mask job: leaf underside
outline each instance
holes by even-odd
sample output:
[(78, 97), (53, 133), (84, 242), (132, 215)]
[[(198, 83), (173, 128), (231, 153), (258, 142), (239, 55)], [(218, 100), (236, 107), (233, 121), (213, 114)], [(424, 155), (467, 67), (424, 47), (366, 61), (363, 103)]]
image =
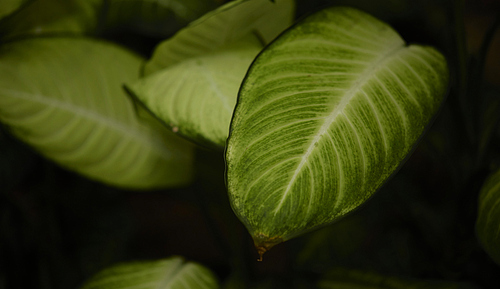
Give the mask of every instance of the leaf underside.
[(183, 140), (172, 134), (149, 115), (139, 117), (133, 104), (122, 89), (122, 83), (137, 80), (142, 59), (126, 50), (110, 44), (98, 41), (73, 38), (41, 38), (10, 43), (0, 47), (0, 121), (7, 125), (12, 133), (33, 147), (42, 154), (65, 167), (76, 171), (90, 178), (121, 187), (143, 189), (183, 185), (190, 181), (191, 171), (192, 147)]
[(482, 188), (480, 193), (478, 207), (478, 217), (476, 223), (476, 231), (478, 239), (485, 250), (496, 263), (500, 264), (500, 170), (499, 170), (487, 179)]
[(448, 79), (448, 73), (445, 58), (433, 48), (419, 45), (406, 46), (400, 36), (388, 25), (360, 11), (345, 7), (333, 7), (321, 11), (303, 20), (288, 30), (266, 48), (254, 61), (242, 85), (232, 121), (226, 154), (228, 191), (233, 209), (252, 235), (260, 252), (264, 252), (274, 245), (334, 221), (351, 211), (368, 199), (399, 166), (412, 149), (437, 111), (445, 95)]
[(171, 257), (171, 258), (155, 261), (123, 263), (106, 269), (97, 274), (85, 283), (80, 289), (155, 289), (159, 288), (166, 289), (214, 289), (219, 288), (218, 281), (212, 272), (203, 266), (192, 262), (186, 262), (180, 257)]

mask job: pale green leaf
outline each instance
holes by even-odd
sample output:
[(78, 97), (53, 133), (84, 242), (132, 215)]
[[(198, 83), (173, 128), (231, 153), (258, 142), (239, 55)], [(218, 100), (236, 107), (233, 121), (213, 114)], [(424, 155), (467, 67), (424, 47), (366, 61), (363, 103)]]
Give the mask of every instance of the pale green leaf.
[(375, 273), (336, 268), (330, 271), (318, 284), (319, 289), (400, 289), (472, 289), (476, 287), (467, 283), (460, 282), (451, 282), (436, 280), (424, 280), (406, 279), (388, 276), (379, 275)]
[(217, 279), (211, 271), (203, 266), (193, 262), (186, 262), (180, 257), (172, 257), (170, 258), (156, 261), (134, 262), (124, 263), (105, 269), (93, 277), (84, 284), (80, 289), (173, 289), (212, 289), (219, 288)]
[(207, 12), (216, 8), (217, 4), (217, 0), (108, 0), (107, 3), (105, 27), (126, 26), (139, 32), (157, 37), (166, 37), (177, 31), (177, 30), (200, 17)]
[(356, 208), (370, 197), (398, 167), (408, 155), (437, 111), (445, 95), (448, 81), (448, 71), (444, 57), (433, 48), (419, 45), (406, 46), (400, 36), (388, 25), (360, 11), (345, 7), (332, 7), (312, 15), (285, 32), (261, 53), (252, 64), (242, 85), (232, 121), (226, 154), (227, 168), (227, 184), (233, 210), (248, 228), (261, 254), (276, 244), (332, 222)]
[(251, 35), (245, 39), (238, 41), (224, 48), (205, 55), (194, 57), (157, 72), (140, 80), (127, 88), (160, 119), (174, 131), (196, 142), (206, 146), (223, 148), (227, 139), (231, 117), (235, 105), (239, 87), (251, 62), (262, 48), (262, 45), (255, 36)]
[(209, 13), (192, 23), (187, 27), (181, 30), (171, 38), (161, 43), (156, 49), (152, 57), (145, 67), (145, 74), (147, 75), (164, 68), (192, 57), (200, 56), (209, 53), (236, 41), (255, 31), (262, 37), (265, 43), (269, 42), (291, 24), (294, 16), (294, 0), (278, 0), (274, 3), (267, 0), (235, 0)]
[(42, 154), (62, 165), (89, 177), (114, 185), (130, 188), (150, 188), (183, 185), (190, 181), (191, 171), (192, 148), (188, 143), (172, 134), (150, 116), (146, 118), (138, 116), (133, 103), (122, 89), (123, 83), (138, 80), (138, 72), (143, 59), (119, 47), (107, 43), (77, 38), (40, 38), (9, 43), (0, 47), (0, 121), (10, 127), (12, 133), (29, 144)]
[(479, 196), (478, 209), (478, 217), (476, 223), (476, 231), (478, 239), (485, 250), (496, 263), (500, 264), (500, 170), (491, 175), (484, 183)]
[(29, 1), (31, 0), (3, 0), (5, 1), (0, 1), (0, 20), (5, 17), (11, 14), (17, 10), (23, 5)]
[(88, 34), (96, 29), (98, 18), (98, 11), (100, 11), (102, 0), (37, 0), (30, 3), (24, 7), (13, 16), (0, 23), (0, 37), (3, 39), (10, 39), (19, 37), (23, 37), (44, 35), (67, 34), (77, 35)]

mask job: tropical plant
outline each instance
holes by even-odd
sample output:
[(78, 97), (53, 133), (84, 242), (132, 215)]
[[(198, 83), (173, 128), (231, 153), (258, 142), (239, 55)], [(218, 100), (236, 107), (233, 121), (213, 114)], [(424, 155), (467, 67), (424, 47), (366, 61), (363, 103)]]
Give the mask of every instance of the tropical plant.
[(494, 3), (480, 5), (456, 1), (380, 1), (375, 7), (372, 1), (235, 0), (226, 2), (214, 0), (13, 0), (0, 4), (0, 118), (1, 126), (0, 288), (326, 288), (498, 288), (500, 284), (500, 209), (499, 124), (500, 92), (498, 80), (491, 77), (492, 44), (500, 21), (499, 14), (489, 25), (475, 54), (466, 45), (466, 7), (499, 7)]

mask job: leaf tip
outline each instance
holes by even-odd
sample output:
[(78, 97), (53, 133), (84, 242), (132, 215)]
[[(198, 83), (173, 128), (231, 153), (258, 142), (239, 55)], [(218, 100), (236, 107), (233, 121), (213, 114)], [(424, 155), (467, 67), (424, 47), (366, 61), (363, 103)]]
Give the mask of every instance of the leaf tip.
[(264, 235), (266, 234), (259, 233), (253, 236), (254, 244), (256, 248), (259, 255), (259, 259), (256, 260), (260, 262), (263, 261), (263, 254), (270, 250), (273, 247), (278, 244), (283, 242), (282, 238), (278, 236), (271, 237)]

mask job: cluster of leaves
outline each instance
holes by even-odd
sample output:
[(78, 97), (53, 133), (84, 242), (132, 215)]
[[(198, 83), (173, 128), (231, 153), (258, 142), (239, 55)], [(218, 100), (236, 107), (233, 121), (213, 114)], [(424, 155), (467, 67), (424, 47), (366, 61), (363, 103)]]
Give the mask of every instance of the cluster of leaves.
[[(293, 24), (296, 3), (292, 0), (239, 0), (223, 4), (209, 1), (21, 0), (0, 4), (0, 120), (10, 133), (59, 165), (106, 184), (126, 189), (145, 190), (182, 187), (191, 184), (196, 170), (195, 151), (202, 147), (225, 159), (227, 192), (234, 213), (250, 233), (260, 256), (276, 245), (335, 222), (363, 204), (398, 170), (414, 149), (440, 109), (454, 121), (455, 132), (441, 132), (442, 122), (437, 125), (423, 150), (438, 150), (459, 139), (467, 143), (457, 152), (466, 157), (460, 161), (453, 185), (477, 192), (492, 162), (489, 158), (494, 151), (488, 143), (497, 137), (498, 115), (482, 114), (482, 107), (471, 105), (470, 93), (481, 86), (481, 79), (464, 77), (465, 69), (482, 72), (483, 54), (470, 68), (466, 66), (460, 29), (454, 30), (457, 43), (447, 51), (451, 72), (443, 55), (431, 46), (408, 44), (389, 25), (357, 9), (339, 6), (323, 9)], [(337, 267), (348, 265), (358, 269), (372, 270), (376, 267), (332, 261), (351, 247), (350, 259), (363, 246), (348, 243), (369, 239), (367, 221), (391, 204), (379, 204), (380, 208), (313, 234), (303, 241), (297, 259), (299, 271), (322, 275), (320, 279), (298, 277), (282, 286), (332, 288), (476, 288), (446, 274), (435, 275), (448, 265), (444, 257), (434, 270), (418, 268), (412, 278), (390, 277)], [(84, 284), (82, 288), (220, 288), (218, 277), (206, 267), (176, 256), (158, 261), (124, 263), (104, 270)], [(500, 180), (498, 172), (486, 181), (481, 192), (477, 222), (477, 235), (484, 248), (496, 262), (500, 262), (500, 240), (497, 233), (500, 222)], [(419, 206), (418, 192), (405, 195), (421, 227), (436, 226), (426, 233), (452, 227), (457, 218), (447, 221), (445, 214), (459, 215), (465, 201), (475, 198), (456, 196), (441, 216), (426, 204)], [(160, 39), (150, 60), (104, 38), (117, 28)], [(242, 257), (232, 251), (231, 275), (223, 281), (226, 288), (248, 287)], [(450, 239), (441, 235), (426, 242), (437, 251)], [(355, 237), (340, 241), (330, 254), (325, 254), (339, 233)], [(498, 23), (494, 23), (484, 42), (484, 53)], [(252, 284), (255, 288), (280, 287), (273, 282)], [(453, 20), (460, 24), (461, 6), (457, 3)], [(441, 281), (416, 280), (421, 277), (451, 277)], [(395, 180), (393, 191), (411, 190), (407, 183), (399, 189)], [(440, 227), (430, 223), (437, 218), (448, 224)], [(484, 104), (498, 104), (497, 99), (483, 98)], [(239, 240), (233, 238), (229, 246), (234, 252)], [(362, 256), (360, 263), (368, 264), (370, 258)], [(454, 98), (444, 102), (448, 91)], [(449, 86), (450, 74), (455, 84)]]

